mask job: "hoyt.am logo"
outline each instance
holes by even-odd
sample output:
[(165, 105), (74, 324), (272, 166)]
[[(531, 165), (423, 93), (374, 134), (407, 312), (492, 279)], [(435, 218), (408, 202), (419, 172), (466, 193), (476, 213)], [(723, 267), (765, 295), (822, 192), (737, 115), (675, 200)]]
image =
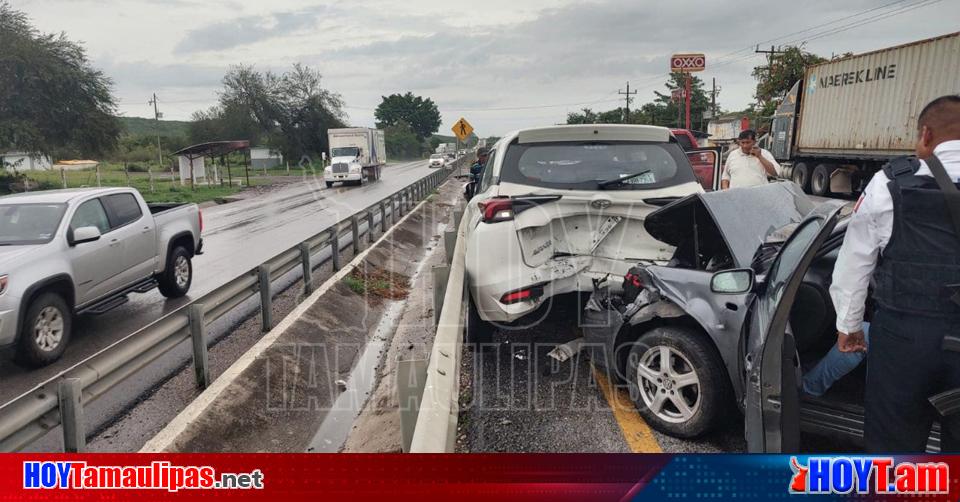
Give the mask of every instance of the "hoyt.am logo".
[(846, 494), (850, 493), (865, 494), (947, 494), (949, 490), (949, 465), (942, 462), (928, 462), (924, 463), (906, 462), (895, 463), (894, 457), (809, 457), (805, 464), (801, 464), (796, 457), (791, 457), (790, 464), (793, 474), (789, 487), (790, 493), (817, 494)]

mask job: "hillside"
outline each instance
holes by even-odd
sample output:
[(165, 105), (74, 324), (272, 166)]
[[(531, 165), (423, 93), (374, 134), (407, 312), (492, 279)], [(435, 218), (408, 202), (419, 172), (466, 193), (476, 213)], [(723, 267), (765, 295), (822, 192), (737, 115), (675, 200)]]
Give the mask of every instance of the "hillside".
[[(157, 131), (157, 122), (153, 119), (137, 117), (119, 117), (124, 135), (133, 136), (156, 135)], [(159, 122), (161, 136), (170, 137), (185, 137), (188, 133), (188, 129), (190, 122), (185, 121), (161, 120)]]

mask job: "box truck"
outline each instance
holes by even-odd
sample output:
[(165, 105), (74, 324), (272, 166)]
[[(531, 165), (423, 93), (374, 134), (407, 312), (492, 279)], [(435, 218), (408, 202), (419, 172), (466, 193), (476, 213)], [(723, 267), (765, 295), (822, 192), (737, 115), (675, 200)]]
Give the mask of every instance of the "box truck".
[(867, 53), (843, 58), (808, 67), (803, 81), (797, 82), (787, 94), (774, 115), (771, 127), (771, 151), (784, 168), (781, 176), (792, 180), (814, 195), (847, 194), (861, 192), (874, 173), (893, 157), (912, 154), (916, 138), (918, 115), (926, 104), (940, 96), (960, 93), (960, 32)]
[(384, 135), (384, 131), (371, 128), (346, 128), (342, 129), (329, 129), (328, 134), (330, 149), (330, 165), (324, 169), (324, 178), (327, 188), (331, 187), (337, 182), (360, 185), (370, 180), (378, 180), (381, 176), (381, 169), (386, 163), (386, 151)]

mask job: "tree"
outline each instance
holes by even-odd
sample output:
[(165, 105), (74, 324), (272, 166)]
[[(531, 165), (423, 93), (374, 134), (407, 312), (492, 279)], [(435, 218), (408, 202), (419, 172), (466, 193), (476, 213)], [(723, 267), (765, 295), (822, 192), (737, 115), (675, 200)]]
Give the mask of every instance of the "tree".
[(121, 127), (116, 115), (116, 102), (111, 92), (111, 81), (100, 71), (91, 66), (83, 46), (67, 39), (64, 34), (41, 34), (31, 25), (25, 14), (12, 8), (6, 1), (0, 1), (0, 113), (0, 150), (17, 150), (58, 158), (73, 156), (99, 157), (116, 147)]
[(194, 112), (189, 134), (194, 142), (202, 142), (227, 139), (247, 139), (253, 144), (262, 144), (278, 150), (288, 159), (299, 159), (304, 155), (319, 157), (320, 153), (328, 150), (327, 129), (344, 127), (343, 101), (339, 95), (321, 87), (321, 76), (318, 71), (297, 63), (291, 70), (280, 75), (269, 72), (259, 72), (251, 66), (242, 65), (231, 67), (223, 79), (224, 88), (219, 94), (219, 104), (207, 110)]
[(398, 122), (398, 123), (388, 126), (384, 130), (387, 153), (390, 158), (397, 159), (411, 159), (420, 157), (423, 149), (423, 145), (410, 125), (404, 122)]
[(758, 81), (755, 96), (760, 105), (756, 112), (763, 117), (772, 116), (778, 104), (783, 97), (797, 81), (803, 79), (806, 67), (826, 61), (826, 59), (814, 54), (805, 52), (799, 47), (789, 47), (773, 57), (771, 65), (755, 67), (752, 74)]
[(410, 125), (420, 141), (437, 132), (441, 123), (441, 116), (436, 105), (431, 99), (413, 95), (410, 91), (405, 94), (394, 94), (382, 97), (382, 101), (375, 111), (375, 116), (378, 128), (385, 128), (403, 121)]
[[(628, 116), (625, 107), (619, 107), (606, 111), (596, 112), (586, 107), (579, 112), (568, 113), (567, 124), (608, 124), (619, 123), (656, 125), (670, 127), (683, 127), (684, 102), (676, 103), (672, 100), (671, 94), (673, 90), (684, 87), (684, 74), (675, 72), (664, 85), (669, 92), (665, 93), (654, 91), (655, 97), (653, 102), (646, 103), (637, 108), (631, 109)], [(695, 128), (704, 128), (703, 113), (710, 108), (710, 102), (701, 79), (692, 75), (691, 86), (691, 125)]]

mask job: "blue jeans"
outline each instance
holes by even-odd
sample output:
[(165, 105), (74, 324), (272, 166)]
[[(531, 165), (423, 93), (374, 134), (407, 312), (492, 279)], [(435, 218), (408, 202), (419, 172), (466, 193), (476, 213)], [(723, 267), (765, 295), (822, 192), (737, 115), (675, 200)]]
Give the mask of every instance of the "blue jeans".
[[(803, 375), (802, 384), (804, 393), (818, 397), (822, 396), (835, 382), (857, 367), (866, 357), (866, 352), (854, 352), (848, 353), (840, 352), (835, 343), (828, 353), (810, 370)], [(864, 322), (863, 328), (865, 343), (869, 349), (869, 335), (870, 323)]]

